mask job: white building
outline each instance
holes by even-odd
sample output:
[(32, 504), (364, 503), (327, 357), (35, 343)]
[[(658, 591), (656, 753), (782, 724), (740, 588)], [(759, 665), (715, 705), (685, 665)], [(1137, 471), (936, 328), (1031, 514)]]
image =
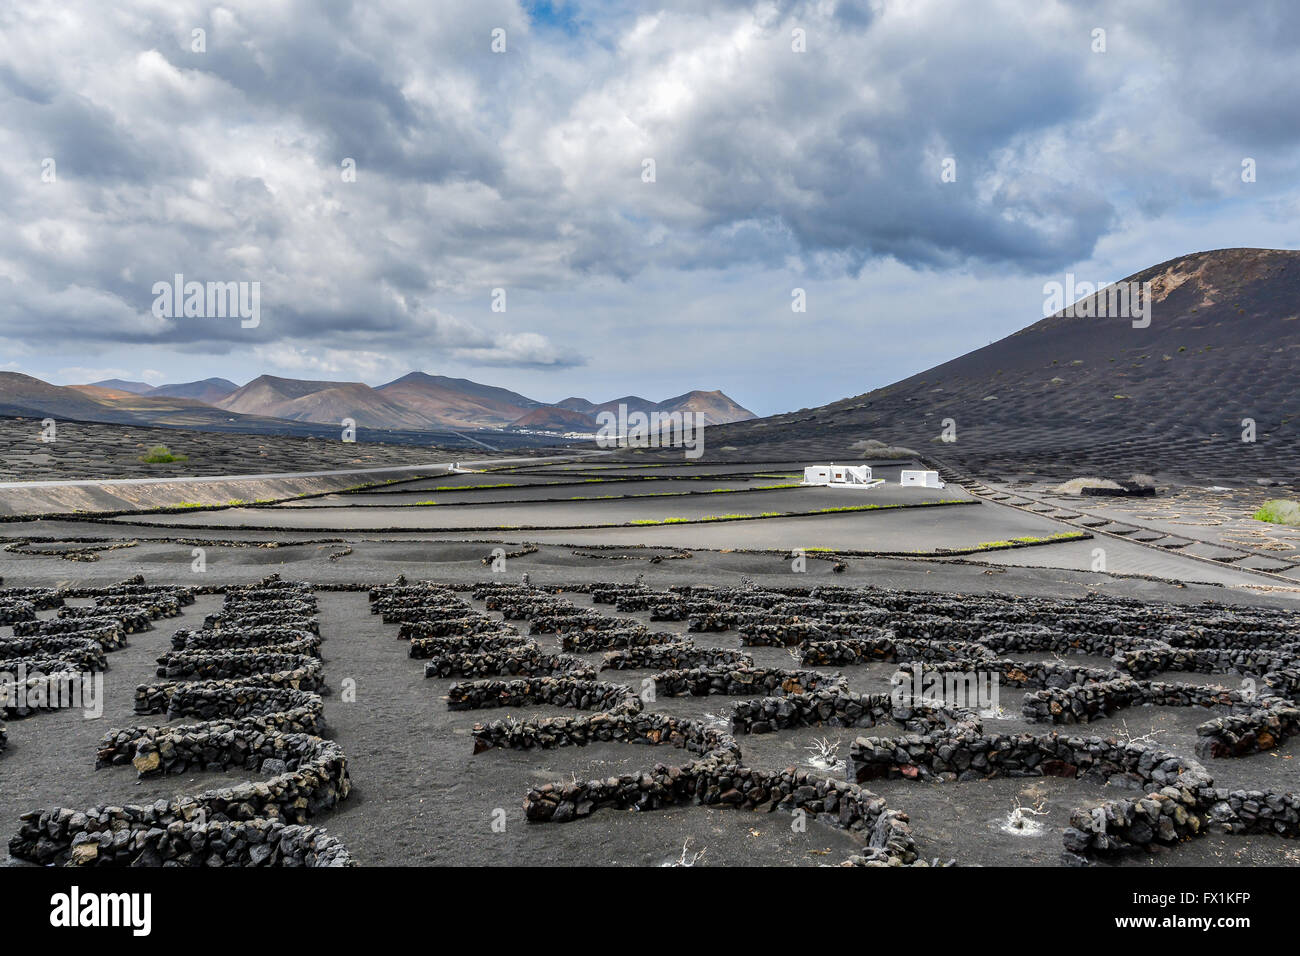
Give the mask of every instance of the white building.
[(941, 488), (945, 487), (945, 483), (941, 481), (937, 471), (915, 470), (901, 470), (900, 485), (904, 487), (912, 487)]
[(881, 483), (879, 479), (873, 480), (870, 466), (847, 466), (830, 464), (805, 467), (803, 484), (822, 486), (850, 486), (869, 487)]

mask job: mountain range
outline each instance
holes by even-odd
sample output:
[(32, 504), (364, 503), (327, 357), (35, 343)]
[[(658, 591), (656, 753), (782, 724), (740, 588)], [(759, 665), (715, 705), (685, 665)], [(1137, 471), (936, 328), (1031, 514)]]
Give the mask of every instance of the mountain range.
[(1257, 482), (1300, 477), (1300, 251), (1234, 248), (1187, 254), (1150, 267), (1121, 280), (1130, 288), (1150, 283), (1149, 313), (1141, 319), (1110, 314), (1109, 287), (1079, 299), (1087, 308), (1063, 308), (1005, 338), (884, 387), (820, 407), (709, 429), (710, 447), (738, 456), (817, 458), (862, 453), (866, 441), (910, 447), (959, 473), (1129, 476), (1132, 472), (1187, 477), (1213, 484), (1226, 480)]
[(427, 432), (443, 430), (517, 430), (591, 433), (597, 429), (596, 414), (627, 404), (630, 411), (689, 412), (700, 414), (708, 425), (752, 419), (753, 414), (719, 391), (693, 391), (658, 402), (632, 396), (598, 404), (576, 397), (554, 404), (538, 401), (508, 389), (416, 371), (375, 388), (360, 382), (308, 380), (262, 375), (242, 386), (222, 378), (157, 386), (114, 378), (84, 385), (56, 386), (20, 373), (0, 372), (0, 414), (121, 423), (170, 425), (200, 428), (219, 424), (223, 429), (246, 426), (258, 432), (273, 429), (276, 422), (336, 425), (349, 418), (360, 428)]

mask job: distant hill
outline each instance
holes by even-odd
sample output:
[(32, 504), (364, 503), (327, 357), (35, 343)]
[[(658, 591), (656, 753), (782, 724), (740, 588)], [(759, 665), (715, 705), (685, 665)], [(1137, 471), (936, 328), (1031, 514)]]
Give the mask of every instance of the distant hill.
[(591, 414), (595, 411), (597, 406), (588, 400), (576, 397), (569, 397), (555, 404), (556, 406), (562, 408), (587, 414)]
[(94, 385), (75, 385), (67, 387), (87, 396), (100, 401), (128, 400), (134, 397), (138, 397), (138, 393)]
[(598, 425), (594, 416), (565, 408), (553, 407), (537, 408), (515, 421), (511, 427), (522, 429), (562, 432), (596, 433)]
[(664, 400), (657, 405), (657, 410), (673, 412), (691, 412), (702, 417), (706, 424), (715, 425), (746, 421), (755, 418), (753, 413), (739, 405), (719, 390), (706, 391), (695, 390), (685, 394)]
[(413, 372), (374, 390), (388, 401), (423, 417), (424, 421), (457, 428), (501, 428), (509, 425), (543, 404), (506, 389), (482, 385), (468, 380), (429, 375), (422, 372)]
[(167, 398), (190, 398), (209, 404), (213, 404), (237, 390), (238, 386), (234, 383), (222, 378), (210, 378), (201, 381), (167, 384), (155, 387), (143, 382), (135, 382), (118, 379), (110, 379), (85, 385), (73, 386), (88, 394), (103, 394), (89, 391), (91, 389), (99, 389), (112, 392)]
[[(117, 417), (105, 419), (95, 417), (104, 414), (112, 414), (111, 407), (98, 400), (75, 389), (52, 385), (34, 377), (14, 372), (0, 372), (0, 414), (40, 418), (47, 417), (72, 419), (122, 421), (127, 419)], [(127, 394), (125, 390), (114, 390), (102, 385), (95, 387)]]
[(703, 416), (705, 423), (711, 425), (745, 421), (755, 418), (752, 412), (736, 403), (719, 390), (710, 391), (696, 390), (658, 402), (645, 399), (638, 396), (626, 396), (596, 405), (582, 398), (572, 397), (557, 403), (558, 407), (590, 416), (594, 424), (596, 416), (602, 412), (617, 412), (620, 405), (625, 405), (629, 413), (636, 412), (653, 413), (691, 412)]
[(214, 404), (230, 395), (240, 387), (225, 378), (209, 378), (199, 381), (184, 383), (167, 384), (154, 388), (147, 394), (153, 397), (170, 397), (194, 399), (209, 404)]
[(504, 388), (416, 371), (375, 388), (359, 383), (299, 380), (263, 375), (215, 403), (218, 407), (238, 412), (308, 422), (337, 423), (346, 417), (368, 427), (424, 429), (437, 428), (474, 429), (499, 429), (511, 427), (562, 432), (595, 430), (595, 414), (603, 410), (615, 411), (622, 402), (632, 411), (695, 411), (705, 416), (706, 423), (744, 420), (754, 415), (720, 392), (695, 391), (659, 403), (631, 395), (598, 405), (575, 398), (553, 406)]
[(349, 418), (360, 428), (385, 431), (402, 430), (439, 433), (513, 428), (534, 431), (594, 431), (597, 410), (616, 410), (620, 401), (636, 411), (699, 411), (708, 423), (753, 418), (751, 413), (720, 392), (695, 391), (659, 403), (633, 396), (597, 405), (573, 398), (591, 411), (544, 403), (504, 388), (416, 371), (375, 388), (361, 382), (321, 381), (262, 375), (240, 387), (222, 377), (156, 387), (118, 380), (62, 388), (19, 373), (0, 373), (0, 414), (78, 419), (103, 422), (232, 428), (248, 426), (256, 430), (280, 430), (289, 423), (336, 426)]
[(262, 432), (284, 430), (278, 427), (287, 423), (256, 416), (240, 415), (222, 410), (192, 399), (159, 397), (100, 386), (56, 386), (22, 373), (0, 372), (0, 415), (123, 424), (140, 424)]
[[(1300, 251), (1226, 248), (1183, 256), (1137, 272), (1126, 281), (1151, 283), (1152, 308), (1149, 327), (1135, 329), (1131, 318), (1070, 316), (1062, 310), (996, 342), (888, 386), (821, 407), (709, 430), (711, 449), (735, 449), (725, 454), (818, 457), (849, 454), (856, 443), (870, 439), (908, 446), (959, 469), (996, 476), (1033, 472), (1063, 476), (1161, 474), (1206, 480), (1299, 477), (1300, 468)], [(1242, 441), (1245, 418), (1255, 422), (1255, 442)], [(1086, 297), (1094, 314), (1107, 292)], [(946, 419), (956, 440), (942, 441)], [(937, 324), (961, 320), (955, 317), (935, 315)]]
[(231, 411), (304, 422), (339, 424), (346, 418), (361, 426), (379, 428), (423, 428), (429, 424), (428, 419), (385, 400), (381, 395), (364, 383), (299, 380), (262, 375), (216, 403), (217, 407)]
[(136, 382), (118, 379), (110, 379), (92, 383), (90, 385), (97, 387), (136, 394), (145, 394), (153, 390), (154, 386), (141, 382)]

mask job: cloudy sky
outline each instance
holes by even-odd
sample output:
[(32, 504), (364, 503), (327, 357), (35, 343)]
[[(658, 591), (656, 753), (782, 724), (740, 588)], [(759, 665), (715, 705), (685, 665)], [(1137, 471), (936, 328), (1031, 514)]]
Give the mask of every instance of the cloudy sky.
[[(242, 383), (260, 373), (381, 383), (416, 368), (510, 387), (540, 399), (671, 396), (692, 388), (720, 388), (760, 414), (816, 405), (885, 384), (992, 341), (1042, 317), (1045, 281), (1110, 281), (1185, 252), (1229, 246), (1300, 247), (1300, 3), (865, 0), (514, 3), (510, 0), (231, 0), (62, 0), (57, 3), (0, 2), (0, 365), (65, 385), (115, 376), (158, 383), (220, 375)], [(260, 325), (244, 329), (236, 318), (156, 316), (154, 284), (180, 273), (187, 281), (259, 282)], [(807, 312), (792, 312), (792, 289), (805, 289)], [(1254, 160), (1255, 182), (1243, 182), (1244, 159)]]

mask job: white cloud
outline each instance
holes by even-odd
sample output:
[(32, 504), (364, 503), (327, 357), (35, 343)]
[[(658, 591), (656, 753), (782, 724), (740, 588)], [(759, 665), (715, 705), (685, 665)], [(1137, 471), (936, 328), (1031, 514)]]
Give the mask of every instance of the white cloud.
[[(970, 291), (971, 275), (993, 284), (988, 301), (1017, 293), (1025, 279), (1125, 249), (1107, 274), (1130, 273), (1169, 256), (1169, 236), (1286, 237), (1300, 198), (1300, 100), (1287, 95), (1300, 62), (1300, 12), (1279, 0), (1244, 12), (1218, 1), (1191, 12), (1164, 0), (1072, 4), (877, 2), (576, 3), (568, 30), (534, 20), (511, 0), (446, 0), (432, 17), (423, 3), (225, 3), (75, 0), (59, 6), (17, 5), (0, 33), (0, 221), (0, 333), (39, 361), (89, 369), (108, 360), (247, 379), (264, 370), (376, 380), (417, 367), (438, 371), (508, 368), (522, 382), (552, 382), (591, 355), (623, 367), (585, 366), (582, 380), (657, 392), (718, 385), (767, 410), (807, 402), (778, 372), (796, 362), (824, 372), (844, 364), (843, 342), (789, 322), (788, 288), (819, 285), (826, 324), (853, 323), (894, 295), (881, 276), (904, 276), (913, 302)], [(156, 320), (149, 312), (152, 285), (179, 272), (199, 281), (260, 281), (264, 322), (253, 331), (230, 322)], [(926, 341), (913, 337), (883, 370), (840, 371), (830, 387), (856, 393), (930, 357)], [(962, 317), (957, 339), (984, 339), (1035, 319), (1034, 305)], [(1246, 190), (1235, 174), (1243, 155), (1259, 159), (1261, 179)], [(490, 314), (487, 299), (497, 285), (510, 290), (510, 312)], [(507, 28), (509, 53), (488, 52), (490, 29)], [(693, 347), (664, 333), (689, 314)], [(958, 182), (940, 183), (937, 163), (955, 157)], [(1091, 53), (1091, 29), (1107, 26), (1108, 52)], [(808, 53), (790, 51), (793, 26), (807, 30)], [(190, 52), (193, 26), (206, 28), (207, 52)], [(644, 158), (656, 159), (657, 182), (640, 181)], [(57, 160), (56, 182), (41, 181), (43, 159)], [(356, 182), (342, 180), (343, 159), (356, 160)]]

